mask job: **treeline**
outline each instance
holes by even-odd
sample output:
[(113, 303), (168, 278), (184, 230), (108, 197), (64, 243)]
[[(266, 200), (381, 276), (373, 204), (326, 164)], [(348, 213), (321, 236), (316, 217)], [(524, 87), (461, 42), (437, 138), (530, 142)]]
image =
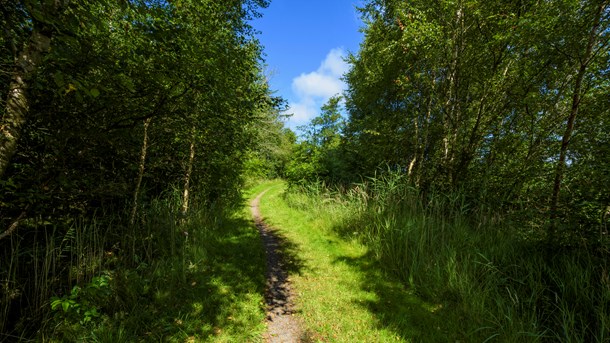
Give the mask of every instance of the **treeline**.
[(330, 181), (353, 181), (362, 176), (371, 176), (387, 168), (405, 173), (410, 183), (425, 193), (432, 191), (465, 193), (470, 205), (485, 204), (503, 213), (518, 213), (512, 217), (538, 238), (545, 238), (550, 246), (607, 247), (610, 217), (610, 85), (608, 81), (610, 62), (610, 7), (608, 1), (436, 1), (381, 1), (368, 1), (361, 9), (365, 24), (365, 38), (358, 53), (349, 57), (351, 68), (346, 77), (345, 107), (349, 117), (345, 124), (338, 114), (340, 103), (333, 99), (329, 103), (335, 110), (325, 111), (309, 125), (300, 156), (318, 156), (315, 163), (293, 164), (293, 179), (321, 178)]
[[(319, 116), (302, 129), (303, 135), (286, 170), (294, 192), (304, 191), (312, 208), (335, 219), (334, 230), (345, 236), (362, 240), (381, 267), (398, 278), (418, 296), (442, 308), (437, 314), (442, 319), (435, 336), (437, 341), (580, 342), (606, 342), (610, 336), (609, 224), (610, 216), (610, 4), (607, 0), (507, 1), (432, 1), (368, 0), (360, 8), (364, 22), (364, 39), (358, 52), (348, 57), (351, 67), (345, 76), (347, 91), (325, 103)], [(415, 335), (409, 327), (397, 329), (407, 337)]]
[[(132, 262), (143, 256), (126, 256), (136, 250), (121, 245), (126, 237), (135, 245), (153, 237), (142, 228), (147, 225), (145, 213), (157, 198), (179, 199), (182, 220), (188, 217), (191, 204), (196, 203), (216, 211), (239, 204), (239, 191), (246, 161), (265, 150), (254, 145), (259, 137), (282, 137), (277, 115), (282, 100), (272, 96), (261, 70), (263, 52), (249, 23), (269, 1), (262, 0), (206, 1), (163, 1), (1, 0), (0, 66), (0, 97), (2, 112), (0, 130), (0, 332), (12, 334), (40, 329), (40, 321), (50, 312), (49, 297), (53, 294), (60, 295), (75, 283), (90, 280), (101, 265), (73, 265), (77, 254), (122, 254)], [(92, 221), (96, 221), (91, 230), (105, 241), (83, 242), (77, 253), (74, 249), (74, 226)], [(155, 240), (164, 241), (175, 233), (161, 233)]]

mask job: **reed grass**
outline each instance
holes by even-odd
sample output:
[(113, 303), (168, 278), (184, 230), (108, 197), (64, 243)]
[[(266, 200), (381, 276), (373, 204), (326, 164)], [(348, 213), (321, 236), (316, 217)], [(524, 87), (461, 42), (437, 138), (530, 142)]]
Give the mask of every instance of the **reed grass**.
[(371, 249), (372, 254), (383, 269), (393, 274), (425, 301), (440, 304), (452, 331), (472, 342), (542, 342), (547, 341), (570, 342), (607, 342), (609, 338), (610, 298), (610, 287), (607, 256), (592, 251), (572, 249), (556, 250), (550, 259), (541, 239), (523, 234), (526, 230), (513, 224), (483, 204), (470, 204), (463, 193), (446, 194), (431, 192), (424, 197), (400, 175), (390, 173), (381, 177), (370, 179), (349, 189), (333, 189), (319, 184), (293, 189), (286, 199), (295, 208), (311, 208), (315, 216), (329, 218), (336, 232), (345, 238), (357, 238)]

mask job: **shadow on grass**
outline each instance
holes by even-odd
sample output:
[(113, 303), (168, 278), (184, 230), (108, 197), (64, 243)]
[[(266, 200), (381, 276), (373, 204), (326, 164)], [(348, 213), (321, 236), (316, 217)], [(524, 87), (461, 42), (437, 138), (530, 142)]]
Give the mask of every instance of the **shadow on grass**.
[[(289, 275), (301, 275), (305, 267), (305, 262), (300, 255), (301, 255), (299, 246), (290, 240), (278, 230), (271, 226), (264, 224), (269, 234), (273, 236), (274, 241), (269, 244), (271, 244), (270, 248), (276, 251), (281, 261), (281, 268)], [(261, 221), (265, 223), (264, 216)]]
[(106, 308), (114, 315), (94, 335), (98, 341), (121, 341), (116, 335), (118, 329), (127, 332), (125, 341), (139, 340), (144, 341), (258, 341), (264, 329), (265, 255), (257, 232), (250, 221), (240, 216), (224, 219), (219, 227), (193, 229), (184, 243), (182, 256), (162, 258), (156, 263), (142, 269), (117, 272), (114, 281), (117, 292), (115, 302)]
[(338, 257), (334, 263), (344, 263), (356, 269), (363, 277), (361, 284), (361, 289), (376, 294), (376, 300), (356, 301), (357, 305), (362, 306), (377, 318), (379, 328), (389, 330), (402, 340), (418, 342), (451, 342), (464, 341), (466, 337), (455, 332), (454, 323), (449, 324), (447, 320), (456, 314), (447, 309), (447, 304), (435, 304), (425, 302), (402, 284), (398, 278), (392, 275), (382, 267), (373, 253), (369, 252), (359, 257)]
[[(379, 327), (392, 331), (402, 339), (417, 342), (460, 342), (468, 341), (466, 334), (462, 329), (464, 319), (455, 303), (448, 301), (423, 299), (413, 290), (407, 287), (404, 280), (402, 280), (370, 250), (365, 254), (359, 257), (338, 257), (334, 263), (344, 263), (358, 271), (363, 277), (360, 288), (365, 291), (372, 292), (376, 295), (376, 301), (366, 301), (357, 303), (365, 308), (378, 319)], [(335, 227), (331, 230), (345, 240), (361, 239), (354, 236), (354, 227), (358, 227), (368, 220), (366, 217), (358, 217)]]
[(255, 201), (252, 208), (254, 216), (254, 220), (260, 234), (262, 242), (266, 252), (266, 271), (265, 275), (267, 279), (265, 297), (267, 306), (268, 320), (272, 320), (275, 315), (291, 315), (298, 312), (294, 308), (294, 296), (290, 283), (288, 279), (290, 275), (300, 275), (304, 267), (304, 261), (299, 255), (299, 250), (298, 246), (284, 236), (281, 232), (266, 224), (258, 209), (258, 202)]

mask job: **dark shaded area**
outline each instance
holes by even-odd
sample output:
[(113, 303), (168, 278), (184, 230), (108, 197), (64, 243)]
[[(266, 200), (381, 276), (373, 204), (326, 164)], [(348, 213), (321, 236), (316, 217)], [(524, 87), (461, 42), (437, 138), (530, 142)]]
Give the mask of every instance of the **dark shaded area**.
[[(243, 328), (236, 324), (234, 320), (240, 310), (233, 305), (240, 300), (255, 294), (262, 294), (264, 290), (263, 266), (264, 253), (260, 247), (259, 238), (251, 227), (250, 222), (242, 218), (227, 218), (220, 228), (200, 228), (201, 234), (191, 233), (194, 238), (189, 244), (202, 246), (210, 260), (205, 261), (191, 261), (185, 255), (186, 263), (176, 265), (170, 261), (166, 267), (186, 267), (184, 273), (164, 272), (163, 267), (148, 270), (152, 275), (134, 270), (125, 273), (123, 280), (126, 290), (133, 290), (134, 283), (140, 283), (141, 294), (118, 294), (117, 302), (126, 302), (113, 311), (115, 318), (122, 313), (115, 311), (133, 305), (133, 310), (120, 324), (135, 337), (157, 341), (168, 337), (185, 336), (207, 337), (220, 333), (227, 324), (242, 329), (246, 332), (250, 329), (245, 321)], [(155, 280), (150, 284), (146, 277), (151, 277)]]
[(256, 224), (267, 253), (266, 266), (267, 290), (265, 296), (269, 312), (279, 315), (290, 315), (294, 313), (293, 305), (290, 300), (292, 291), (288, 279), (287, 267), (290, 265), (295, 268), (294, 260), (290, 259), (285, 252), (288, 241), (279, 236), (277, 232), (273, 232), (261, 221), (256, 220)]
[[(66, 342), (96, 339), (117, 342), (148, 341), (161, 341), (172, 337), (186, 340), (190, 337), (203, 338), (218, 335), (229, 328), (238, 336), (251, 335), (253, 321), (257, 323), (260, 309), (248, 307), (248, 313), (236, 304), (247, 303), (256, 294), (262, 295), (265, 290), (264, 267), (264, 255), (257, 232), (251, 227), (251, 222), (243, 218), (232, 216), (216, 218), (217, 226), (203, 223), (201, 227), (190, 226), (174, 227), (162, 225), (167, 230), (179, 229), (176, 234), (168, 234), (171, 241), (152, 248), (150, 252), (156, 259), (147, 259), (143, 243), (136, 255), (143, 259), (138, 263), (129, 262), (133, 257), (129, 249), (118, 248), (108, 252), (103, 274), (109, 276), (108, 292), (92, 295), (84, 290), (76, 301), (81, 304), (88, 302), (98, 307), (100, 315), (94, 322), (79, 327), (72, 324), (82, 318), (74, 318), (72, 313), (54, 312), (53, 325), (62, 325), (61, 335), (52, 338)], [(39, 321), (15, 326), (15, 331), (0, 333), (0, 342), (9, 342), (29, 338), (23, 333), (32, 331), (32, 324), (40, 325)], [(108, 269), (117, 264), (123, 268)]]

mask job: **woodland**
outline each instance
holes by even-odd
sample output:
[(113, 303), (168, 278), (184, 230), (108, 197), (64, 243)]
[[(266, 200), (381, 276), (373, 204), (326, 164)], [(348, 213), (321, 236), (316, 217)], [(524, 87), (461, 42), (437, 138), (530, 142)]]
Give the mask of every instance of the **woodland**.
[(259, 341), (263, 330), (264, 254), (255, 229), (243, 211), (249, 190), (263, 180), (282, 179), (288, 184), (282, 199), (290, 206), (328, 217), (333, 233), (365, 244), (375, 265), (422, 299), (456, 309), (441, 319), (456, 323), (445, 336), (413, 336), (398, 325), (397, 335), (408, 341), (609, 342), (610, 336), (610, 2), (606, 0), (443, 0), (435, 1), (365, 0), (360, 7), (364, 37), (359, 50), (348, 55), (347, 90), (330, 99), (311, 122), (294, 132), (284, 126), (287, 103), (267, 85), (263, 50), (250, 23), (269, 5), (269, 0), (0, 0), (0, 109), (0, 341), (81, 341), (104, 342), (161, 341)]

